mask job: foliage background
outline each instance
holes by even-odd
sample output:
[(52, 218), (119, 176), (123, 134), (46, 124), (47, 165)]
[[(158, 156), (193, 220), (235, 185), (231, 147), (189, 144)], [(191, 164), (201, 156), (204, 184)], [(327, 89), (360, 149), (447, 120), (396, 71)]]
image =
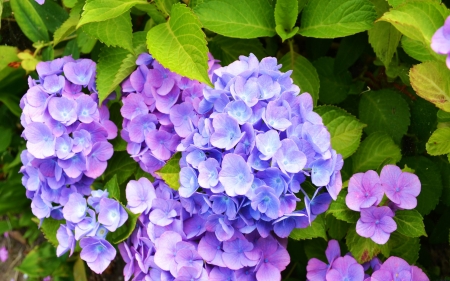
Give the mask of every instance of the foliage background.
[[(289, 244), (292, 263), (284, 273), (285, 280), (305, 280), (307, 259), (314, 257), (323, 259), (327, 239), (339, 239), (343, 252), (350, 251), (358, 261), (366, 261), (378, 254), (385, 256), (396, 255), (423, 268), (431, 279), (450, 278), (449, 218), (450, 210), (450, 112), (450, 72), (445, 65), (445, 56), (435, 54), (430, 47), (431, 37), (450, 13), (450, 1), (424, 0), (194, 0), (187, 1), (169, 0), (48, 0), (42, 6), (31, 0), (0, 0), (1, 24), (0, 38), (0, 232), (23, 242), (20, 253), (29, 253), (23, 261), (19, 258), (16, 264), (0, 265), (2, 270), (15, 268), (36, 281), (50, 275), (56, 280), (86, 280), (93, 277), (78, 257), (56, 259), (54, 247), (42, 238), (32, 215), (18, 171), (20, 167), (20, 152), (26, 147), (21, 135), (19, 100), (27, 89), (27, 76), (36, 77), (35, 66), (39, 62), (67, 55), (90, 58), (97, 62), (97, 86), (101, 100), (107, 97), (135, 68), (137, 54), (148, 51), (166, 67), (185, 76), (209, 83), (207, 72), (207, 49), (225, 66), (243, 55), (253, 53), (260, 59), (267, 56), (278, 57), (284, 71), (293, 70), (292, 77), (302, 91), (311, 93), (317, 105), (315, 110), (321, 115), (331, 134), (333, 148), (344, 156), (343, 180), (347, 181), (353, 173), (380, 169), (390, 163), (413, 169), (422, 182), (422, 191), (418, 199), (417, 212), (402, 219), (413, 222), (394, 234), (387, 245), (381, 247), (355, 234), (354, 223), (359, 216), (345, 207), (345, 189), (326, 214), (318, 217), (311, 228), (293, 232)], [(113, 141), (115, 152), (104, 175), (94, 185), (101, 187), (115, 176), (122, 190), (129, 179), (139, 178), (145, 174), (125, 151), (125, 143), (119, 137)], [(119, 99), (109, 103), (111, 118), (120, 128), (121, 122)], [(56, 240), (48, 234), (56, 231), (49, 222), (42, 229), (51, 243)], [(122, 268), (119, 261), (105, 274), (118, 275)], [(173, 172), (165, 175), (169, 181), (175, 181)], [(12, 245), (4, 238), (0, 243)], [(422, 229), (426, 231), (414, 233), (414, 229)]]

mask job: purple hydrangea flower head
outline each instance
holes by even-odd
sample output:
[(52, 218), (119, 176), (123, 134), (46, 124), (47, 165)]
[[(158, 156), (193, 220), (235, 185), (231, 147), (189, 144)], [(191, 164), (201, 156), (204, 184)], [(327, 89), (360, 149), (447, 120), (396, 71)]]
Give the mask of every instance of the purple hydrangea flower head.
[(82, 248), (80, 256), (84, 261), (86, 261), (91, 270), (98, 274), (102, 273), (108, 266), (110, 262), (114, 259), (116, 255), (116, 251), (112, 245), (107, 241), (101, 238), (95, 237), (86, 237), (80, 240), (80, 247)]
[(99, 209), (98, 222), (105, 226), (109, 231), (113, 232), (119, 227), (123, 225), (128, 218), (128, 214), (118, 201), (111, 199), (107, 198), (103, 198), (100, 200)]
[(352, 210), (356, 211), (360, 211), (360, 208), (367, 208), (380, 203), (382, 199), (384, 194), (383, 189), (381, 185), (379, 175), (374, 171), (370, 170), (365, 173), (358, 173), (353, 175), (350, 179), (348, 189), (348, 193), (346, 197), (346, 203), (348, 207)]
[(385, 193), (388, 198), (400, 208), (405, 209), (414, 209), (417, 205), (417, 200), (416, 198), (419, 194), (421, 190), (421, 186), (420, 181), (417, 176), (411, 173), (406, 172), (402, 172), (400, 168), (394, 165), (387, 165), (383, 167), (380, 175), (380, 179)]
[(362, 265), (358, 264), (356, 260), (352, 257), (347, 255), (346, 256), (337, 258), (333, 262), (331, 268), (326, 275), (326, 281), (355, 281), (364, 279), (364, 269)]
[(357, 222), (356, 228), (356, 232), (362, 237), (371, 238), (375, 243), (380, 244), (384, 244), (389, 240), (390, 234), (397, 229), (397, 225), (393, 219), (394, 215), (393, 211), (388, 207), (385, 206), (381, 207), (373, 207), (365, 208), (361, 209), (361, 218)]
[(327, 258), (328, 264), (325, 263), (317, 258), (313, 258), (308, 261), (307, 268), (307, 280), (327, 281), (326, 276), (331, 267), (331, 266), (336, 259), (341, 256), (340, 248), (338, 242), (335, 240), (329, 240), (327, 248), (325, 252)]
[(57, 255), (58, 257), (64, 254), (69, 251), (70, 251), (70, 255), (72, 255), (75, 248), (76, 241), (74, 235), (73, 230), (68, 227), (65, 225), (61, 225), (58, 230), (56, 234), (57, 239), (59, 244), (57, 248)]
[(375, 271), (372, 275), (372, 280), (380, 281), (383, 280), (412, 280), (411, 267), (407, 262), (400, 258), (396, 257), (390, 257), (382, 264), (379, 270)]
[(137, 214), (140, 213), (148, 213), (152, 206), (152, 202), (156, 197), (155, 190), (153, 184), (146, 178), (141, 178), (137, 181), (132, 180), (128, 183), (126, 189), (126, 195), (128, 203), (128, 207), (132, 212)]

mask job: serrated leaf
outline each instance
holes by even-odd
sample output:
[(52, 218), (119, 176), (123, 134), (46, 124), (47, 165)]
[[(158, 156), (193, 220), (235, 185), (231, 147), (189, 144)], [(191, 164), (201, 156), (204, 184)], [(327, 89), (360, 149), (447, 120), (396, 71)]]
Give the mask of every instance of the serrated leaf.
[[(63, 220), (56, 220), (50, 217), (44, 219), (40, 227), (40, 229), (44, 236), (47, 240), (49, 242), (56, 248), (59, 244), (59, 243), (56, 236), (57, 231), (61, 225), (65, 223), (65, 221)], [(35, 218), (32, 220), (39, 225), (40, 223), (39, 219)]]
[(400, 140), (407, 131), (410, 124), (410, 116), (409, 107), (406, 101), (395, 91), (386, 89), (378, 91), (370, 91), (363, 94), (359, 104), (359, 119), (368, 126), (364, 129), (367, 134), (380, 131), (386, 133), (393, 138), (396, 143), (400, 143)]
[(16, 0), (11, 0), (10, 2), (13, 13), (16, 20), (21, 30), (32, 42), (45, 41), (45, 42), (49, 41), (49, 37), (47, 28), (45, 25), (43, 19), (39, 15), (30, 1)]
[(366, 48), (368, 39), (366, 32), (362, 32), (351, 36), (345, 37), (341, 40), (339, 48), (335, 59), (334, 66), (334, 72), (339, 73), (346, 70), (356, 62), (358, 58), (362, 55)]
[(128, 218), (126, 222), (122, 226), (118, 228), (113, 232), (109, 232), (107, 236), (107, 240), (114, 244), (118, 244), (122, 242), (128, 238), (133, 232), (135, 229), (136, 224), (138, 217), (139, 219), (140, 214), (135, 214), (133, 213), (121, 203), (119, 202), (121, 205), (126, 211), (128, 215)]
[(411, 83), (411, 85), (418, 95), (434, 104), (439, 108), (450, 113), (450, 71), (444, 62), (436, 61), (429, 61), (416, 65), (412, 67), (409, 74)]
[(204, 27), (219, 34), (229, 37), (240, 38), (254, 38), (266, 36), (271, 36), (275, 35), (275, 27), (274, 10), (268, 0), (212, 0), (206, 1), (197, 6), (193, 9), (198, 16)]
[(391, 234), (389, 241), (387, 243), (390, 249), (390, 255), (399, 257), (403, 259), (410, 264), (414, 264), (418, 260), (419, 256), (420, 246), (420, 238), (413, 238), (402, 235), (396, 232)]
[(293, 30), (297, 19), (298, 13), (298, 0), (277, 0), (275, 7), (275, 15), (276, 31), (280, 37), (284, 40), (288, 39), (294, 36), (298, 32), (298, 27)]
[(422, 42), (415, 40), (412, 39), (406, 36), (403, 36), (401, 40), (401, 44), (404, 51), (411, 57), (419, 61), (423, 62), (428, 61), (439, 60), (443, 61), (445, 60), (445, 56), (444, 55), (440, 55), (436, 53), (426, 46)]
[(383, 15), (379, 20), (389, 22), (397, 28), (401, 33), (414, 40), (420, 41), (427, 46), (430, 47), (431, 38), (437, 29), (443, 25), (446, 18), (450, 13), (450, 12), (445, 6), (445, 5), (430, 1), (412, 0), (414, 1), (408, 1), (403, 5), (399, 5)]
[(43, 5), (38, 4), (36, 1), (30, 1), (34, 8), (41, 18), (49, 31), (52, 33), (59, 27), (69, 18), (69, 14), (57, 3), (53, 1), (45, 1)]
[(345, 100), (349, 92), (352, 79), (351, 75), (349, 71), (344, 71), (340, 73), (335, 73), (334, 69), (335, 59), (328, 57), (322, 57), (312, 63), (316, 69), (320, 79), (320, 92), (319, 99), (322, 103), (327, 104), (336, 104), (341, 102)]
[(413, 209), (414, 210), (399, 210), (395, 212), (394, 220), (398, 226), (396, 231), (405, 236), (410, 237), (414, 237), (427, 236), (425, 231), (425, 227), (423, 222), (423, 218), (418, 211)]
[(344, 221), (336, 219), (334, 216), (326, 216), (326, 220), (327, 230), (330, 237), (330, 238), (334, 239), (339, 240), (343, 239), (347, 233), (348, 230), (352, 225)]
[(108, 20), (117, 17), (130, 10), (134, 6), (140, 4), (145, 4), (148, 2), (145, 0), (87, 0), (87, 1), (83, 9), (84, 11), (80, 20), (77, 27), (78, 28), (85, 24), (92, 22), (99, 22)]
[(100, 22), (94, 22), (86, 24), (82, 26), (82, 30), (93, 37), (99, 39), (103, 43), (108, 46), (117, 46), (125, 49), (133, 53), (132, 34), (132, 30), (131, 17), (130, 12), (125, 12), (119, 16), (111, 19)]
[(311, 224), (311, 225), (305, 228), (297, 228), (293, 230), (289, 236), (291, 238), (297, 240), (311, 239), (320, 237), (325, 239), (326, 241), (327, 239), (324, 217), (323, 215), (319, 215)]
[(426, 145), (426, 147), (428, 154), (436, 156), (437, 155), (441, 155), (450, 153), (450, 127), (442, 127), (434, 131)]
[(220, 35), (216, 35), (212, 40), (208, 42), (208, 46), (215, 59), (220, 60), (222, 65), (227, 65), (233, 62), (238, 59), (241, 55), (247, 56), (252, 52), (259, 60), (267, 56), (267, 54), (261, 42), (257, 39), (242, 39), (225, 37)]
[(348, 232), (346, 239), (346, 244), (352, 255), (358, 262), (362, 264), (362, 263), (370, 261), (374, 257), (381, 253), (385, 256), (389, 256), (390, 250), (388, 244), (382, 245), (377, 244), (369, 238), (365, 238), (360, 236), (356, 233), (356, 227), (351, 227)]
[(80, 52), (86, 54), (91, 53), (97, 42), (97, 39), (89, 35), (81, 29), (78, 29), (76, 33), (77, 33), (76, 41)]
[(145, 32), (138, 32), (133, 34), (134, 55), (121, 48), (112, 48), (105, 47), (101, 50), (100, 57), (97, 67), (97, 73), (96, 82), (99, 95), (100, 103), (112, 92), (116, 89), (118, 85), (136, 69), (136, 65), (135, 62), (138, 54), (146, 51), (145, 40)]
[(179, 176), (180, 168), (179, 162), (181, 158), (181, 153), (175, 153), (160, 170), (156, 172), (157, 175), (161, 177), (168, 186), (175, 190), (178, 190), (180, 186), (179, 180)]
[(416, 157), (406, 157), (400, 162), (400, 166), (406, 164), (410, 167), (415, 170), (415, 174), (418, 176), (421, 183), (421, 191), (417, 199), (418, 203), (416, 209), (420, 214), (424, 216), (430, 213), (437, 205), (441, 197), (443, 187), (442, 182), (440, 171), (437, 165), (431, 160), (427, 158), (422, 156)]
[(337, 198), (337, 200), (331, 202), (330, 206), (326, 213), (327, 216), (332, 215), (337, 219), (343, 221), (350, 223), (356, 223), (360, 216), (361, 215), (357, 212), (353, 211), (348, 208), (345, 201), (345, 198), (347, 194), (347, 189), (342, 189)]
[(172, 5), (180, 1), (176, 0), (155, 0), (155, 3), (159, 10), (165, 14), (167, 16), (169, 16), (171, 12)]
[(389, 66), (392, 60), (393, 56), (396, 51), (402, 35), (392, 24), (385, 22), (376, 22), (372, 28), (368, 32), (369, 42), (377, 56), (383, 63), (387, 67)]
[(291, 77), (296, 85), (300, 87), (301, 93), (310, 93), (312, 97), (315, 105), (319, 98), (319, 93), (320, 83), (319, 76), (316, 69), (310, 61), (304, 57), (296, 53), (288, 52), (279, 62), (282, 66), (281, 71), (286, 72), (290, 70), (293, 70)]
[(154, 3), (147, 3), (145, 4), (139, 4), (135, 6), (135, 8), (140, 10), (146, 12), (155, 23), (158, 24), (165, 22), (166, 20), (165, 16), (160, 12)]
[(331, 137), (331, 145), (344, 159), (352, 155), (358, 148), (362, 134), (363, 128), (367, 126), (358, 120), (357, 118), (340, 108), (333, 106), (320, 106), (315, 108), (315, 110), (322, 118), (324, 124), (330, 133)]
[(7, 68), (9, 63), (19, 61), (19, 59), (17, 55), (18, 51), (19, 50), (15, 47), (9, 46), (0, 46), (0, 71), (1, 71), (6, 68)]
[(371, 169), (377, 169), (381, 163), (390, 164), (394, 164), (400, 161), (402, 157), (400, 148), (396, 145), (390, 136), (385, 133), (381, 132), (375, 132), (362, 141), (360, 146), (356, 152), (352, 157), (353, 167), (353, 173), (364, 172)]
[(70, 35), (75, 32), (79, 19), (79, 15), (71, 15), (54, 33), (54, 35), (53, 44), (56, 45), (64, 39)]
[(117, 179), (117, 175), (115, 174), (105, 185), (105, 190), (108, 191), (109, 195), (109, 197), (113, 198), (117, 200), (120, 200), (120, 188)]
[(208, 76), (208, 59), (207, 55), (208, 51), (206, 44), (205, 35), (201, 29), (201, 25), (197, 18), (190, 9), (183, 4), (174, 4), (172, 8), (171, 16), (168, 22), (154, 27), (147, 34), (147, 46), (153, 57), (165, 67), (181, 75), (204, 83), (212, 86), (211, 82)]
[(134, 173), (138, 164), (130, 156), (127, 152), (115, 152), (111, 159), (108, 161), (108, 165), (106, 171), (105, 169), (104, 178), (107, 180), (111, 179), (113, 176), (117, 175), (117, 181), (119, 185), (123, 183), (127, 179)]
[(366, 0), (315, 0), (308, 2), (302, 12), (301, 26), (299, 33), (304, 36), (319, 38), (332, 38), (348, 36), (371, 28), (377, 16), (374, 6), (370, 1)]

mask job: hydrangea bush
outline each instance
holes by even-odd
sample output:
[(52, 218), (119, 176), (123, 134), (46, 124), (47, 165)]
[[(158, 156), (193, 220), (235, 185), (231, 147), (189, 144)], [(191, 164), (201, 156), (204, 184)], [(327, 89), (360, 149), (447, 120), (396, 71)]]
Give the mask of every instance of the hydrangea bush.
[[(98, 278), (108, 280), (159, 281), (224, 280), (291, 281), (295, 280), (328, 281), (439, 280), (449, 278), (450, 159), (450, 85), (450, 0), (154, 0), (62, 0), (0, 0), (1, 25), (0, 68), (0, 230), (0, 266), (4, 280), (17, 279), (14, 267), (29, 280), (85, 281)], [(15, 251), (13, 239), (25, 244), (26, 254)]]

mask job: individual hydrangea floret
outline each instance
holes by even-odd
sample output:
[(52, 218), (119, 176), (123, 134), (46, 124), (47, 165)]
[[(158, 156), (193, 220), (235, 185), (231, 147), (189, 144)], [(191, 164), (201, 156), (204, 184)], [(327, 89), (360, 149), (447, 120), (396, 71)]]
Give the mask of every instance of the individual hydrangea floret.
[(397, 226), (393, 219), (394, 213), (390, 208), (386, 206), (380, 207), (376, 207), (372, 206), (372, 207), (361, 209), (361, 218), (357, 222), (356, 227), (356, 231), (360, 236), (372, 239), (375, 243), (380, 244), (385, 244), (389, 240), (390, 234), (396, 230)]
[(436, 53), (444, 55), (447, 55), (446, 63), (448, 68), (450, 68), (450, 17), (447, 17), (443, 26), (438, 29), (434, 34), (431, 39), (431, 47)]
[(388, 198), (401, 209), (414, 209), (417, 205), (417, 201), (416, 197), (420, 194), (421, 188), (421, 184), (419, 178), (415, 175), (411, 173), (406, 172), (402, 172), (400, 168), (396, 166), (392, 165), (386, 165), (382, 170), (380, 176), (381, 182), (385, 193)]
[(350, 179), (348, 187), (348, 193), (346, 197), (346, 203), (348, 207), (352, 210), (356, 211), (360, 211), (360, 208), (367, 208), (380, 203), (384, 195), (382, 186), (378, 174), (374, 171), (370, 170), (365, 173), (358, 173), (353, 175)]

